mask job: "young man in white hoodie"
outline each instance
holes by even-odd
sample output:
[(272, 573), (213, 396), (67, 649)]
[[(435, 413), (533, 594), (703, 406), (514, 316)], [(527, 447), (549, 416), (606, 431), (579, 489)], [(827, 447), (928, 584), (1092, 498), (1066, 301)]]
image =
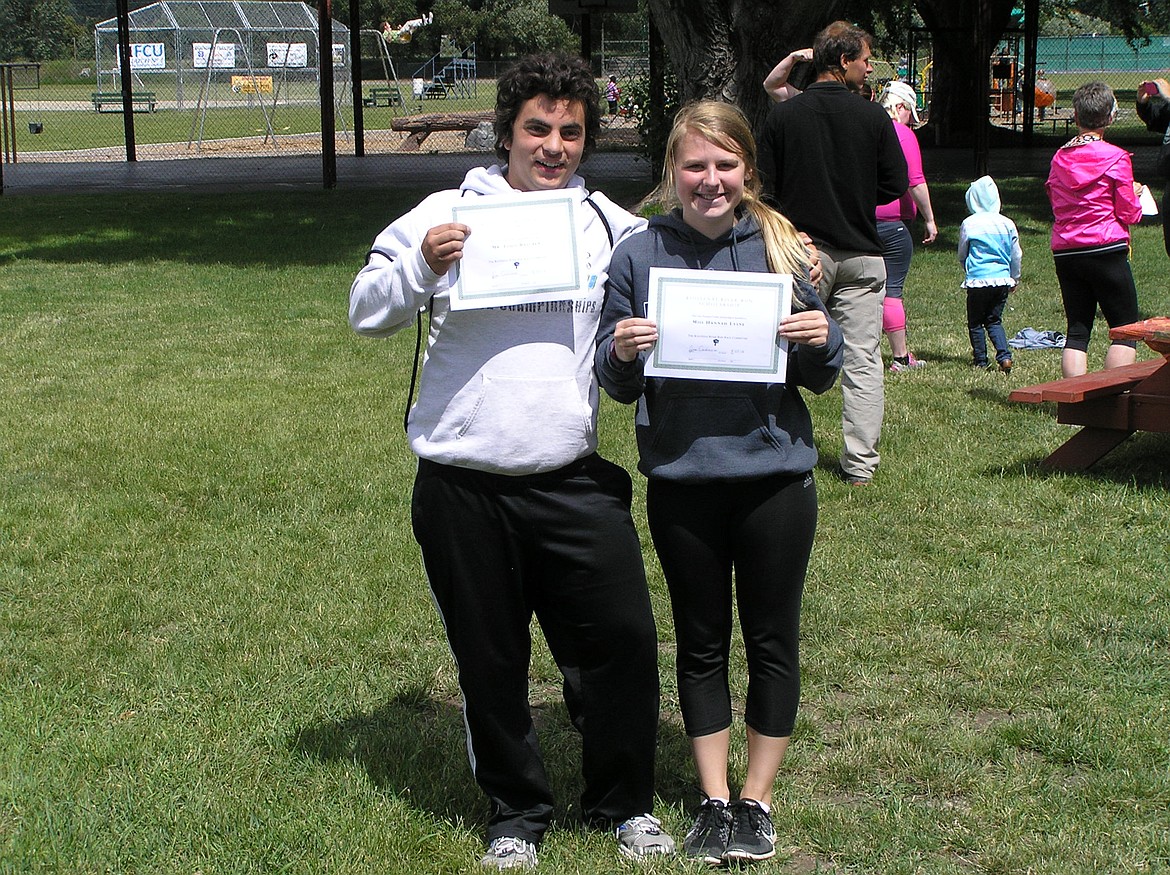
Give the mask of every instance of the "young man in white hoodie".
[[(658, 706), (657, 639), (639, 543), (629, 511), (632, 489), (628, 473), (596, 454), (598, 393), (592, 362), (610, 256), (614, 245), (645, 225), (599, 193), (590, 194), (575, 170), (594, 145), (600, 126), (599, 93), (586, 63), (558, 54), (523, 58), (499, 80), (495, 124), (499, 165), (470, 170), (459, 189), (434, 193), (379, 234), (350, 291), (349, 321), (358, 333), (382, 338), (414, 323), (421, 309), (430, 308), (429, 335), (415, 402), (407, 419), (408, 440), (420, 460), (412, 500), (412, 525), (458, 670), (472, 771), (491, 804), (484, 867), (535, 868), (536, 851), (553, 815), (553, 799), (531, 719), (528, 692), (531, 617), (535, 615), (563, 675), (566, 706), (583, 739), (583, 815), (590, 825), (615, 829), (620, 851), (633, 859), (673, 852), (674, 844), (651, 815)], [(482, 194), (564, 190), (574, 198), (580, 246), (590, 273), (588, 289), (572, 300), (467, 310), (449, 308), (448, 271), (459, 258), (470, 227), (452, 220), (452, 206)]]

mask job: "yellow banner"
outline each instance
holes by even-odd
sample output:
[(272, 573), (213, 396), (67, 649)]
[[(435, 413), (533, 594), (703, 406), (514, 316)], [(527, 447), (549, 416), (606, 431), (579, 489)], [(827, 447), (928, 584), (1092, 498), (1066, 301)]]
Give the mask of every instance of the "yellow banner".
[(253, 94), (257, 93), (268, 94), (273, 93), (273, 76), (242, 76), (232, 75), (231, 80), (231, 89), (233, 93), (246, 94)]

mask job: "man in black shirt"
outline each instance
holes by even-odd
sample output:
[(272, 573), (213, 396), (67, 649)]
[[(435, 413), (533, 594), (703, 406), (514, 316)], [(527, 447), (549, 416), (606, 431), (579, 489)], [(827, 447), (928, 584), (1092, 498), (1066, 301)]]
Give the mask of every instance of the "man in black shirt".
[(878, 445), (884, 411), (883, 368), (880, 350), (885, 273), (875, 216), (876, 206), (899, 198), (908, 188), (907, 166), (890, 118), (881, 107), (856, 96), (869, 73), (872, 39), (867, 32), (839, 20), (823, 29), (812, 46), (816, 79), (805, 91), (772, 108), (759, 138), (759, 164), (767, 194), (796, 227), (808, 234), (819, 249), (823, 273), (819, 293), (845, 336), (845, 356), (842, 374), (844, 448), (841, 457), (841, 474), (847, 482), (858, 485), (869, 483), (879, 463)]

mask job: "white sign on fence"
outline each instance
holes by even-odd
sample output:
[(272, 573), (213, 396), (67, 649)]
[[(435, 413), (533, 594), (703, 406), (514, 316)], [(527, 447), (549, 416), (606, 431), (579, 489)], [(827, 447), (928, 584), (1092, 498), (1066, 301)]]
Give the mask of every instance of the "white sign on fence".
[(143, 70), (162, 70), (166, 68), (166, 52), (164, 43), (147, 43), (143, 44), (130, 44), (130, 65), (132, 69)]
[(216, 43), (214, 57), (211, 57), (212, 43), (192, 43), (193, 57), (192, 67), (197, 68), (207, 68), (210, 59), (212, 68), (235, 68), (236, 45), (232, 43)]
[(299, 43), (268, 42), (267, 47), (267, 63), (269, 67), (308, 67), (307, 44)]

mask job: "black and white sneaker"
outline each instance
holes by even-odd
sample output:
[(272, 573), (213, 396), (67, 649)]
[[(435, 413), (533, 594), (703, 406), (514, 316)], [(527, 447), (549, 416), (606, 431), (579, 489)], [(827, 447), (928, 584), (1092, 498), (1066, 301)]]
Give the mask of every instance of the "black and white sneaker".
[(684, 838), (684, 852), (687, 857), (700, 860), (711, 865), (721, 865), (724, 859), (731, 826), (731, 817), (727, 804), (721, 800), (707, 799), (698, 810), (694, 824)]
[(724, 861), (733, 862), (761, 861), (774, 857), (776, 835), (770, 816), (755, 800), (741, 799), (731, 803), (728, 807), (731, 817), (730, 834), (724, 856)]

